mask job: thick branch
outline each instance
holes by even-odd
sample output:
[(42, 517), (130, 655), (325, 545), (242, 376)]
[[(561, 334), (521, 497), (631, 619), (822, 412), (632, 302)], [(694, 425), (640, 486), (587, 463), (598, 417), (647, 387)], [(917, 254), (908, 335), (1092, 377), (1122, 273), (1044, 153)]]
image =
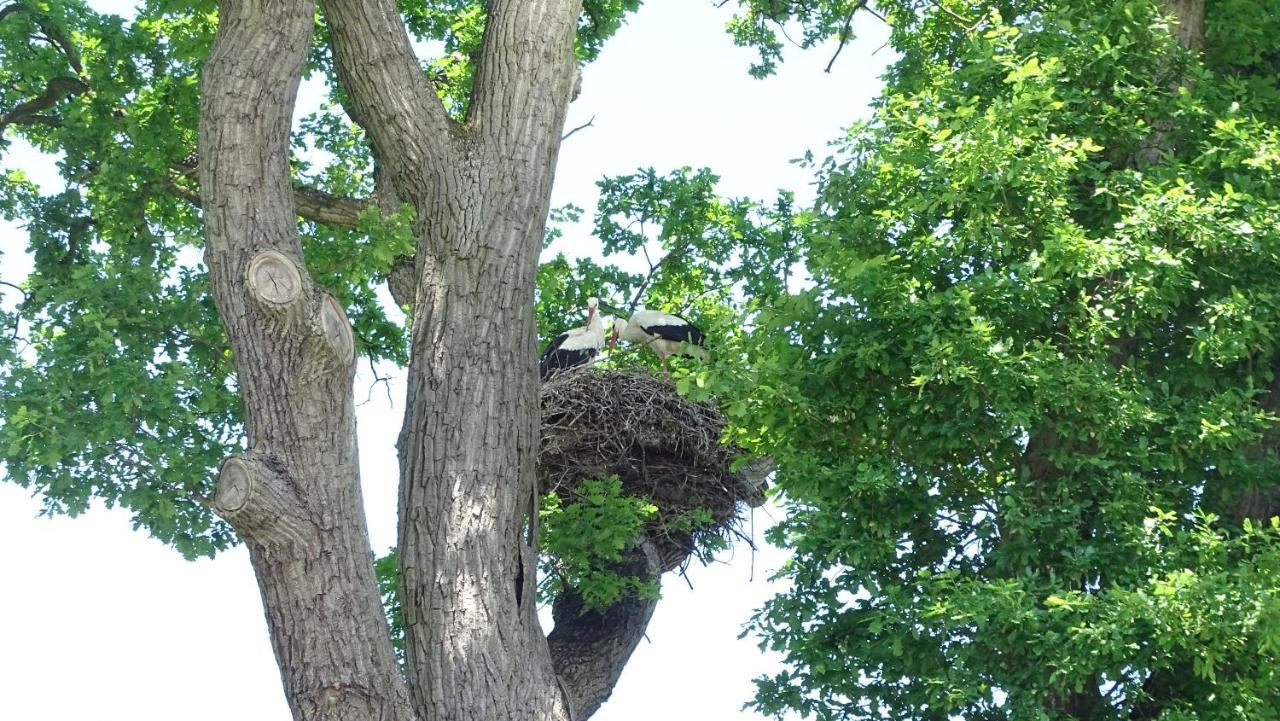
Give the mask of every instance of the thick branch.
[[(556, 601), (553, 608), (554, 628), (548, 639), (554, 667), (569, 697), (574, 721), (586, 721), (609, 697), (625, 666), (644, 634), (657, 603), (657, 598), (648, 599), (633, 597), (625, 598), (604, 611), (584, 610), (580, 595), (568, 588)], [(656, 552), (647, 541), (632, 551), (630, 558), (616, 570), (622, 575), (657, 580), (659, 573), (659, 560)]]
[(57, 48), (66, 58), (69, 65), (78, 75), (84, 73), (79, 52), (65, 34), (61, 32), (44, 18), (39, 11), (22, 2), (16, 2), (0, 8), (0, 21), (17, 12), (31, 12), (37, 25), (44, 34), (44, 39)]
[(368, 200), (335, 195), (306, 185), (294, 184), (294, 199), (299, 217), (316, 222), (346, 228), (355, 228), (361, 213), (372, 204)]
[[(336, 195), (302, 184), (294, 183), (294, 202), (298, 216), (306, 220), (342, 228), (353, 229), (357, 226), (360, 214), (372, 204), (370, 200)], [(167, 187), (170, 193), (201, 208), (200, 191), (188, 187), (170, 178)], [(174, 167), (184, 174), (195, 171), (177, 163)]]
[[(514, 153), (531, 140), (538, 146), (558, 139), (563, 127), (564, 114), (572, 94), (576, 78), (573, 44), (582, 0), (494, 0), (491, 6), (470, 109), (471, 119), (485, 138)], [(555, 122), (548, 127), (531, 129), (510, 120), (515, 117), (544, 118)], [(526, 159), (539, 159), (536, 147), (525, 151)]]
[(277, 460), (254, 451), (225, 459), (219, 470), (213, 506), (218, 513), (235, 527), (240, 535), (247, 539), (251, 538), (265, 546), (288, 544), (304, 545), (315, 542), (319, 529), (308, 517), (297, 486), (288, 476)]
[(77, 78), (62, 76), (50, 80), (41, 94), (20, 104), (10, 111), (0, 116), (0, 133), (10, 124), (29, 124), (40, 123), (57, 125), (45, 116), (39, 115), (42, 111), (52, 108), (58, 101), (66, 97), (83, 93), (90, 89)]
[(432, 168), (441, 169), (451, 154), (452, 122), (430, 82), (420, 67), (398, 8), (392, 0), (321, 0), (321, 7), (330, 26), (335, 65), (340, 81), (349, 94), (355, 118), (368, 133), (379, 161), (385, 163), (399, 194), (406, 198), (424, 198), (431, 188), (426, 184)]
[[(0, 133), (10, 124), (43, 124), (53, 126), (61, 125), (57, 117), (41, 115), (41, 111), (51, 108), (60, 100), (66, 97), (87, 92), (90, 88), (77, 77), (61, 76), (49, 79), (44, 90), (37, 96), (20, 104), (10, 111), (0, 116)], [(17, 2), (0, 8), (0, 22), (16, 12), (30, 12), (45, 39), (62, 53), (71, 69), (77, 76), (84, 74), (79, 52), (66, 35), (61, 32), (37, 11), (25, 3)]]

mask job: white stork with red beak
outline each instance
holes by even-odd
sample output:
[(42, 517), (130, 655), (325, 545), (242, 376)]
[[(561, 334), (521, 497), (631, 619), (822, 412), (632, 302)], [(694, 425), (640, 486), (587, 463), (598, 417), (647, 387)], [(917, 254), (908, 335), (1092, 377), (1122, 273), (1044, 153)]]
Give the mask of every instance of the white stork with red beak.
[(557, 336), (549, 345), (541, 356), (539, 364), (540, 378), (545, 381), (557, 372), (574, 367), (589, 364), (596, 356), (604, 345), (605, 335), (605, 327), (603, 319), (598, 315), (598, 299), (593, 297), (587, 300), (588, 318), (584, 326), (571, 329)]
[(708, 356), (704, 346), (704, 333), (690, 322), (678, 316), (660, 311), (642, 309), (635, 312), (628, 321), (619, 319), (615, 321), (610, 344), (610, 353), (620, 339), (650, 347), (661, 361), (664, 374), (670, 379), (670, 373), (667, 361), (672, 355), (698, 358), (705, 361)]

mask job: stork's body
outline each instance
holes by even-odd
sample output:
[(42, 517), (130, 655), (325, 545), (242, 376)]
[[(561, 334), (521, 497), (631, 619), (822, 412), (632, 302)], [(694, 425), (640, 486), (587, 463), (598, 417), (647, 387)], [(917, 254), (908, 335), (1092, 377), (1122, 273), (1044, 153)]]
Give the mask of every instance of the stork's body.
[(605, 339), (605, 325), (603, 319), (597, 314), (597, 300), (591, 297), (588, 301), (588, 319), (586, 325), (568, 330), (555, 338), (549, 345), (541, 356), (539, 366), (541, 380), (545, 380), (561, 370), (588, 364), (596, 357), (604, 345)]
[(664, 373), (670, 377), (667, 359), (674, 355), (707, 359), (707, 352), (704, 347), (704, 333), (687, 320), (675, 315), (659, 311), (642, 309), (635, 312), (628, 321), (618, 321), (615, 325), (611, 346), (619, 340), (624, 340), (651, 348), (660, 360)]

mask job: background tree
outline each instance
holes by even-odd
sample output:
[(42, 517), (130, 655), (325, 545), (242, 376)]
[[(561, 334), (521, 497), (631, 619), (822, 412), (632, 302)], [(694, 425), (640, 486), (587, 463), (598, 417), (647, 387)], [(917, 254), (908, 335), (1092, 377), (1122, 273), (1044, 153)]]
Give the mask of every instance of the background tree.
[(767, 646), (787, 654), (789, 670), (762, 680), (755, 706), (773, 714), (792, 709), (824, 719), (1264, 719), (1280, 717), (1280, 626), (1276, 409), (1280, 199), (1274, 182), (1280, 126), (1275, 6), (1268, 2), (1101, 0), (1094, 2), (877, 2), (893, 28), (894, 64), (873, 121), (853, 128), (830, 159), (814, 164), (821, 190), (801, 242), (810, 288), (756, 309), (754, 328), (739, 337), (749, 370), (707, 374), (703, 384), (736, 402), (737, 440), (774, 456), (791, 515), (773, 534), (797, 554), (782, 575), (793, 587), (765, 606), (752, 625)]

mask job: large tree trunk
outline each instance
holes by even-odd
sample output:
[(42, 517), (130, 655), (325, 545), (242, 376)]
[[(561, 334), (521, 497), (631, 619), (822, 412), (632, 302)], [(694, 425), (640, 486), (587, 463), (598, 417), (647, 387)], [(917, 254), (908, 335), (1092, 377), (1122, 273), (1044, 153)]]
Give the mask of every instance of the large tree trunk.
[(527, 528), (534, 499), (537, 422), (534, 281), (562, 127), (575, 73), (572, 43), (582, 0), (493, 0), (467, 122), (450, 120), (416, 59), (393, 0), (320, 0), (331, 31), (336, 66), (356, 117), (369, 133), (387, 192), (415, 207), (418, 245), (411, 275), (401, 270), (398, 295), (413, 294), (414, 315), (406, 413), (399, 443), (401, 466), (399, 554), (407, 648), (404, 678), (396, 667), (378, 597), (359, 492), (351, 382), (354, 362), (351, 330), (338, 303), (307, 277), (295, 225), (288, 162), (289, 121), (315, 13), (311, 0), (226, 1), (221, 8), (219, 33), (205, 70), (200, 141), (200, 186), (208, 233), (208, 258), (220, 312), (233, 346), (249, 432), (249, 451), (224, 463), (213, 505), (236, 527), (252, 554), (288, 699), (296, 719), (586, 719), (608, 695), (653, 609), (648, 603), (616, 610), (611, 633), (574, 634), (576, 619), (565, 618), (560, 637), (578, 640), (549, 646), (535, 615), (535, 531)]
[(228, 3), (221, 6), (219, 31), (205, 68), (201, 111), (200, 178), (207, 237), (206, 255), (218, 308), (233, 348), (244, 405), (249, 451), (223, 463), (213, 505), (233, 524), (248, 547), (262, 593), (271, 639), (291, 710), (297, 719), (412, 718), (409, 698), (387, 639), (386, 624), (376, 587), (359, 488), (352, 391), (354, 360), (350, 326), (335, 299), (308, 279), (297, 234), (288, 155), (290, 120), (315, 12), (310, 0)]

